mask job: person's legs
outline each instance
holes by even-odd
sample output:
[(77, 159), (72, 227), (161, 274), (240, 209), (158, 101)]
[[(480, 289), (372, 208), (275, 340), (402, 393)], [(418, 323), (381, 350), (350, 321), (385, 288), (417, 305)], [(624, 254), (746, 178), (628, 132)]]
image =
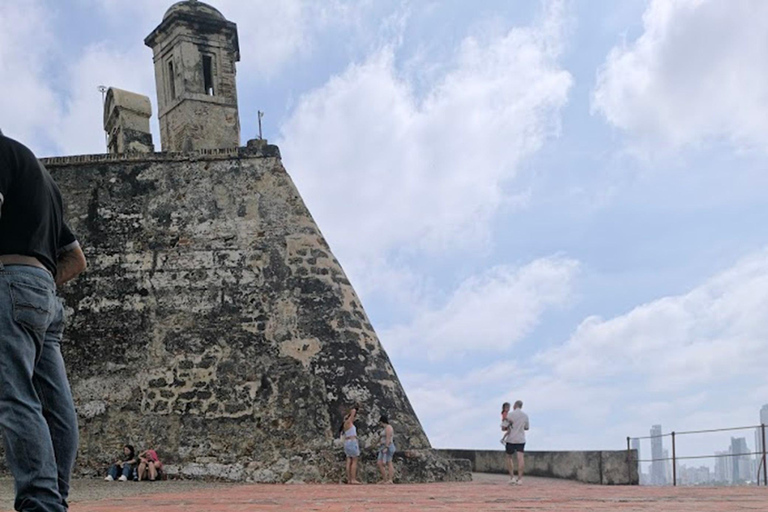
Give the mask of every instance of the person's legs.
[(109, 467), (108, 472), (108, 476), (104, 479), (110, 481), (115, 480), (118, 476), (118, 469), (117, 465), (114, 464)]
[(132, 476), (133, 468), (134, 467), (130, 464), (123, 464), (122, 472), (122, 476), (125, 477), (125, 480), (130, 480)]
[(522, 480), (524, 471), (524, 451), (522, 450), (517, 451), (518, 474), (518, 482), (519, 484)]
[(54, 447), (41, 403), (33, 381), (36, 360), (43, 352), (45, 334), (54, 316), (56, 300), (52, 278), (46, 280), (38, 269), (25, 270), (15, 266), (12, 272), (0, 265), (0, 425), (3, 429), (7, 462), (15, 480), (16, 488), (15, 509), (27, 512), (64, 512), (65, 508), (58, 487), (58, 474)]
[(381, 475), (382, 480), (382, 483), (386, 483), (387, 479), (387, 471), (384, 460), (383, 454), (384, 453), (380, 451), (378, 455), (377, 464), (378, 467)]
[(346, 462), (346, 481), (348, 484), (351, 483), (351, 468), (352, 458), (348, 456), (347, 455)]
[(350, 472), (351, 479), (350, 483), (359, 483), (357, 480), (356, 476), (357, 468), (357, 461), (358, 457), (352, 457), (351, 459)]
[(514, 469), (512, 460), (514, 455), (511, 444), (507, 443), (505, 446), (506, 459), (507, 469), (509, 473), (511, 481), (514, 481)]
[(69, 492), (71, 473), (75, 462), (79, 440), (77, 416), (60, 348), (64, 324), (63, 305), (55, 298), (54, 319), (46, 333), (42, 350), (34, 371), (33, 382), (43, 408), (43, 414), (47, 422), (55, 454), (58, 478), (58, 488), (66, 509)]
[(388, 448), (387, 457), (387, 461), (389, 473), (388, 483), (393, 483), (394, 477), (394, 467), (393, 460), (394, 454), (396, 450), (394, 443), (392, 443)]
[(140, 481), (146, 479), (146, 475), (147, 463), (141, 461), (138, 467), (138, 480)]
[(152, 481), (156, 480), (157, 476), (157, 471), (156, 466), (154, 462), (150, 461), (148, 464), (149, 474), (149, 479)]

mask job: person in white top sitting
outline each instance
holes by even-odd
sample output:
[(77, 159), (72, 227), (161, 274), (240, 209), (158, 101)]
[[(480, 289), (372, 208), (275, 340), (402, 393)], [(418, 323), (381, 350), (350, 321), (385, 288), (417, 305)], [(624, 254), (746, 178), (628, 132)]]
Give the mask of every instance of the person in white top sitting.
[[(508, 425), (506, 440), (506, 451), (508, 458), (508, 466), (510, 473), (510, 484), (522, 484), (524, 465), (525, 431), (529, 430), (529, 419), (526, 413), (522, 412), (523, 402), (518, 400), (514, 403), (513, 410), (507, 416)], [(517, 464), (517, 477), (515, 479), (514, 470), (515, 455)]]

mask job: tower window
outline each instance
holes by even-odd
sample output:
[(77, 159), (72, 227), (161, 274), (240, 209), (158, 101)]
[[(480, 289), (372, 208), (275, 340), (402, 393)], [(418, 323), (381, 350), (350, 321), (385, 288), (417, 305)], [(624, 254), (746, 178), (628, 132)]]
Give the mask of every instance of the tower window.
[(202, 55), (203, 68), (203, 72), (204, 88), (205, 94), (211, 96), (215, 95), (214, 87), (213, 72), (213, 57), (209, 55)]
[(168, 61), (168, 77), (169, 91), (171, 99), (176, 99), (175, 81), (174, 68), (173, 61)]

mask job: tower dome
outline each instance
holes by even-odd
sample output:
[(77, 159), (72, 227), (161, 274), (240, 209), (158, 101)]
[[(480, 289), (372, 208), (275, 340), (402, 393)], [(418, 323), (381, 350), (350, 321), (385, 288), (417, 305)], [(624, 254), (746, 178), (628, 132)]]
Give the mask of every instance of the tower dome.
[(198, 17), (206, 17), (219, 20), (225, 20), (225, 19), (221, 12), (215, 8), (205, 3), (194, 0), (185, 0), (173, 4), (166, 12), (163, 17), (163, 21), (167, 19), (175, 13), (188, 14)]

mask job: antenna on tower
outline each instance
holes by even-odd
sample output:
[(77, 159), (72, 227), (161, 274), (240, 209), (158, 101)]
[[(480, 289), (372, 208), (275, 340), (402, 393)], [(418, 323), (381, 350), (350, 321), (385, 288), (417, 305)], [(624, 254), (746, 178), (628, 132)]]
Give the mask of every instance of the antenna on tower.
[[(97, 90), (101, 93), (102, 99), (102, 108), (106, 107), (105, 106), (105, 95), (109, 88), (108, 87), (103, 85), (98, 85)], [(105, 129), (105, 142), (107, 146), (107, 151), (109, 151), (109, 134), (108, 134)]]
[(105, 97), (107, 90), (108, 92), (108, 87), (103, 85), (99, 85), (97, 88), (100, 93), (101, 93), (102, 97), (102, 103), (103, 105), (105, 101)]
[(263, 141), (262, 130), (262, 123), (261, 121), (264, 115), (264, 112), (260, 111), (257, 111), (258, 115), (259, 138), (259, 139)]

